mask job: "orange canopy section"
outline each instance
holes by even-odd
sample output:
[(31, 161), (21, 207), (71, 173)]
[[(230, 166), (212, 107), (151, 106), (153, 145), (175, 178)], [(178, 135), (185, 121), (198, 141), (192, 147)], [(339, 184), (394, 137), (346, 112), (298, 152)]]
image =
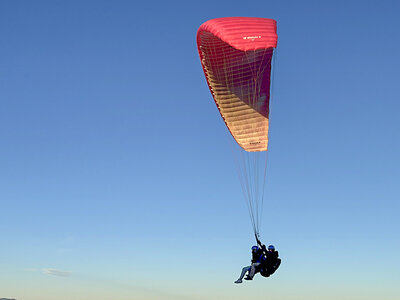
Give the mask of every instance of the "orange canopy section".
[(271, 65), (273, 50), (277, 44), (276, 21), (271, 19), (243, 17), (230, 17), (210, 20), (201, 25), (197, 33), (197, 45), (203, 69), (211, 92), (222, 117), (235, 140), (243, 149), (249, 152), (266, 151), (268, 146), (269, 110)]

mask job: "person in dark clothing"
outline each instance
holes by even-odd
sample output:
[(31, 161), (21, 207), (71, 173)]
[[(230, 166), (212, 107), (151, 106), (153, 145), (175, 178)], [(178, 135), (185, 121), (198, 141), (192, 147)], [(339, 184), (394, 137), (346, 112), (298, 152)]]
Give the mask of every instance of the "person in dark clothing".
[(261, 275), (265, 277), (268, 277), (274, 273), (278, 268), (280, 266), (281, 260), (279, 257), (279, 255), (278, 251), (276, 251), (274, 246), (273, 245), (269, 245), (267, 250), (264, 244), (261, 247), (263, 251), (265, 259), (264, 259), (260, 265), (259, 270)]
[(259, 245), (263, 252), (264, 256), (264, 258), (256, 271), (261, 273), (260, 274), (265, 277), (269, 277), (271, 275), (277, 270), (281, 263), (281, 259), (279, 257), (279, 253), (275, 249), (274, 245), (269, 245), (268, 248), (263, 244), (261, 242), (258, 238), (257, 234), (255, 237), (258, 245)]
[(247, 272), (249, 273), (248, 274), (245, 279), (246, 280), (252, 280), (258, 269), (261, 263), (264, 258), (264, 254), (262, 249), (261, 249), (257, 246), (253, 246), (252, 249), (252, 256), (251, 265), (243, 268), (240, 276), (238, 280), (235, 281), (235, 283), (242, 283), (242, 280), (246, 273)]

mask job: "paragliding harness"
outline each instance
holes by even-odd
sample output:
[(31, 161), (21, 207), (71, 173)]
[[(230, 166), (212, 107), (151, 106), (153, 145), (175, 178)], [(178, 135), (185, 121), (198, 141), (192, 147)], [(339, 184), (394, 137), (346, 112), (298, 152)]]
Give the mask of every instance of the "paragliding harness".
[(269, 266), (265, 264), (261, 263), (259, 267), (259, 271), (262, 276), (264, 277), (268, 277), (274, 273), (279, 267), (281, 263), (281, 259), (279, 258), (277, 258), (275, 263), (274, 264)]
[(279, 267), (281, 263), (281, 259), (277, 257), (279, 255), (277, 251), (272, 252), (273, 256), (267, 252), (265, 245), (262, 244), (258, 238), (255, 234), (258, 245), (261, 247), (262, 251), (263, 249), (264, 258), (259, 265), (256, 270), (256, 274), (258, 272), (264, 277), (268, 277), (274, 273)]

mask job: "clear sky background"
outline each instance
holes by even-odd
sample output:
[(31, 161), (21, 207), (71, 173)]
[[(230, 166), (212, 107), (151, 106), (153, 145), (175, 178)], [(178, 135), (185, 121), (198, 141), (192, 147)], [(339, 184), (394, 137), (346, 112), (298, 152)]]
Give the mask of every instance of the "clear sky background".
[[(236, 1), (0, 1), (0, 296), (22, 300), (235, 300), (252, 298), (278, 300), (400, 300), (399, 180), (400, 176), (400, 92), (399, 88), (400, 52), (400, 5), (398, 1)], [(280, 270), (271, 278), (256, 277), (254, 281), (235, 286), (233, 282), (250, 259), (250, 247), (255, 242), (229, 146), (230, 137), (208, 90), (198, 56), (195, 37), (197, 29), (205, 20), (226, 16), (248, 16), (274, 18), (278, 23), (278, 46), (273, 92), (266, 206), (261, 231), (264, 243), (275, 243), (283, 260)]]

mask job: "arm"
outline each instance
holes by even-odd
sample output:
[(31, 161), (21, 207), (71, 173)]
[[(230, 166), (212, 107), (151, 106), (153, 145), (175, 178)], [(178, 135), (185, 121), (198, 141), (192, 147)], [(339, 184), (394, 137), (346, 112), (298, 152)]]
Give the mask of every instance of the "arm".
[(261, 248), (265, 256), (267, 254), (267, 250), (265, 245), (261, 245)]
[(255, 234), (255, 237), (258, 245), (261, 247), (263, 246), (261, 243), (261, 242), (258, 238), (257, 234)]
[(258, 238), (256, 234), (255, 236), (257, 243), (260, 247), (264, 253), (265, 255), (266, 253), (267, 249), (266, 251), (266, 246), (262, 244), (260, 240)]

